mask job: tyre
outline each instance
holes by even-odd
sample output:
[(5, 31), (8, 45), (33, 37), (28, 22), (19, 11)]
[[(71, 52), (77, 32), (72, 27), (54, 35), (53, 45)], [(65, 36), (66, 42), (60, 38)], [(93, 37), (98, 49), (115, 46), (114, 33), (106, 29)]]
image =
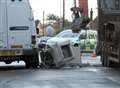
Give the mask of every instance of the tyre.
[(25, 63), (25, 67), (27, 68), (31, 68), (31, 64), (29, 60), (26, 60)]
[(108, 56), (107, 67), (112, 67), (112, 68), (116, 67), (120, 67), (119, 64), (113, 61), (109, 60), (110, 56), (109, 58)]
[(103, 66), (107, 67), (107, 57), (104, 55), (101, 56), (101, 61)]
[(34, 68), (37, 68), (39, 65), (39, 60), (37, 56), (32, 56), (30, 57), (29, 55), (29, 57), (25, 59), (26, 67), (27, 68), (32, 68), (30, 67)]
[(39, 60), (38, 56), (33, 56), (31, 62), (32, 60), (31, 64), (32, 68), (37, 68), (39, 65)]
[(105, 52), (102, 52), (101, 55), (101, 59), (100, 59), (103, 66), (104, 66), (104, 54), (103, 53)]
[(101, 53), (101, 61), (103, 66), (107, 67), (108, 65), (108, 56), (107, 49), (105, 47)]
[(52, 56), (49, 52), (41, 52), (42, 63), (44, 63), (45, 67), (49, 68), (54, 67), (54, 60)]

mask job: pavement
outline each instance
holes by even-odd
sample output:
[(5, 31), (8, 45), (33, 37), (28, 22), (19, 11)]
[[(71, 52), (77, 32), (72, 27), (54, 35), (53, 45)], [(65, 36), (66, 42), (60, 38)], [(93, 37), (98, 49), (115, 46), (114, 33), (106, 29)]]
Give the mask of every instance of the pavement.
[[(15, 65), (15, 63), (10, 66), (1, 66), (0, 71), (0, 88), (120, 88), (120, 70), (119, 68), (115, 69), (111, 68), (102, 67), (100, 61), (100, 57), (93, 58), (92, 59), (91, 54), (83, 54), (82, 56), (82, 60), (83, 64), (90, 64), (85, 66), (84, 66), (80, 68), (73, 68), (73, 67), (57, 69), (28, 69), (24, 68), (24, 62), (20, 62), (22, 63), (20, 64)], [(2, 68), (3, 67), (5, 68)]]
[(82, 56), (82, 63), (83, 65), (87, 65), (88, 67), (88, 65), (93, 66), (101, 66), (100, 57), (101, 56), (92, 57), (92, 53), (83, 53)]

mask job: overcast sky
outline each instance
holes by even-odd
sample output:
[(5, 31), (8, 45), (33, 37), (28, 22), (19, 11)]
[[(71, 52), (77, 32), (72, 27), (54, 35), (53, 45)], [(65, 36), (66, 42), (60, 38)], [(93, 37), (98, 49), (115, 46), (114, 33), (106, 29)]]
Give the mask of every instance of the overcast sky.
[[(35, 19), (39, 19), (42, 20), (43, 12), (44, 10), (45, 12), (45, 16), (48, 14), (52, 14), (52, 13), (60, 17), (62, 17), (62, 1), (64, 0), (30, 0), (31, 5), (33, 10)], [(71, 7), (73, 7), (73, 0), (65, 0), (66, 5), (65, 3), (66, 9), (65, 8), (66, 14), (66, 19), (72, 20), (70, 19), (72, 19), (71, 16), (72, 12), (70, 10)], [(89, 2), (89, 8), (93, 8), (95, 13), (94, 15), (96, 15), (96, 10), (95, 12), (96, 8), (96, 1), (98, 0), (91, 0), (87, 1)]]

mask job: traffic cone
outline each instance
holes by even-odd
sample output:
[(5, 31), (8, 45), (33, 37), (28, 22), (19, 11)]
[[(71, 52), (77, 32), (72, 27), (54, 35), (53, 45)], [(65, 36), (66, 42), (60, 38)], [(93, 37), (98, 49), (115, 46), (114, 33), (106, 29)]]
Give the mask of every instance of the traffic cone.
[(96, 54), (95, 50), (94, 50), (91, 56), (94, 58), (96, 58)]

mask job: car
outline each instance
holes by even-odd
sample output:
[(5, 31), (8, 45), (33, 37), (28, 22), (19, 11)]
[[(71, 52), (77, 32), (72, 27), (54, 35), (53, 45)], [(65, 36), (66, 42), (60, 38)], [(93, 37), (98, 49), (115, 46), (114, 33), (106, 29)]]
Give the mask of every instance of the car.
[(97, 41), (97, 31), (91, 30), (82, 30), (80, 36), (80, 48), (82, 52), (92, 52), (96, 49)]
[(75, 46), (79, 46), (80, 44), (80, 33), (73, 33), (71, 29), (67, 29), (63, 31), (56, 35), (55, 37), (60, 37), (70, 40), (71, 44)]

